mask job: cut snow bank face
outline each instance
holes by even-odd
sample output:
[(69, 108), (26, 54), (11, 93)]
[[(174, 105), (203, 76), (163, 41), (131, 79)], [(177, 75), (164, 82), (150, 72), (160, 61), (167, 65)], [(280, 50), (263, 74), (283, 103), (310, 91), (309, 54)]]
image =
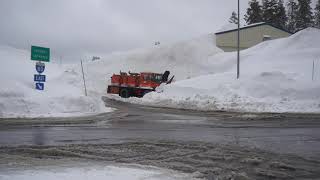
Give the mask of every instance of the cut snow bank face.
[(115, 73), (119, 73), (119, 71), (128, 72), (150, 72), (163, 73), (167, 70), (171, 71), (171, 76), (175, 75), (175, 80), (182, 80), (207, 74), (213, 73), (215, 71), (209, 65), (208, 57), (224, 52), (215, 45), (215, 36), (211, 34), (209, 35), (205, 35), (195, 39), (188, 41), (166, 46), (157, 46), (147, 49), (142, 49), (119, 53), (114, 53), (103, 58), (99, 61), (85, 63), (85, 72), (88, 79), (87, 81), (89, 90), (93, 93), (99, 94), (101, 96), (106, 94), (106, 88), (109, 83), (110, 85), (110, 77)]
[[(207, 110), (224, 110), (241, 111), (264, 112), (320, 112), (320, 29), (309, 28), (287, 38), (264, 42), (254, 47), (247, 50), (241, 51), (240, 79), (236, 80), (236, 53), (222, 53), (209, 57), (209, 62), (206, 67), (213, 69), (214, 74), (201, 76), (187, 80), (183, 80), (161, 88), (158, 92), (149, 93), (142, 99), (133, 98), (128, 101), (132, 102), (158, 106), (175, 107), (188, 109)], [(314, 80), (312, 82), (312, 66), (314, 60), (315, 66)]]
[(208, 57), (223, 51), (215, 46), (215, 35), (210, 34), (188, 41), (166, 46), (157, 46), (147, 49), (142, 49), (121, 53), (114, 53), (103, 58), (102, 60), (86, 64), (87, 75), (90, 76), (96, 81), (94, 82), (89, 82), (94, 89), (105, 90), (107, 81), (105, 80), (109, 80), (113, 73), (119, 73), (120, 70), (124, 72), (152, 72), (163, 73), (167, 70), (171, 71), (171, 75), (175, 75), (175, 80), (181, 80), (210, 73), (212, 70), (208, 65)]
[(184, 174), (180, 174), (176, 172), (154, 168), (143, 169), (143, 168), (118, 167), (114, 166), (107, 166), (103, 167), (97, 166), (92, 167), (72, 168), (61, 169), (57, 169), (53, 168), (49, 170), (26, 170), (15, 172), (8, 172), (4, 174), (0, 174), (0, 180), (44, 180), (42, 179), (50, 180), (69, 180), (73, 179), (80, 180), (86, 180), (90, 179), (95, 180), (139, 180), (143, 179), (154, 180), (174, 180), (193, 179), (193, 178)]

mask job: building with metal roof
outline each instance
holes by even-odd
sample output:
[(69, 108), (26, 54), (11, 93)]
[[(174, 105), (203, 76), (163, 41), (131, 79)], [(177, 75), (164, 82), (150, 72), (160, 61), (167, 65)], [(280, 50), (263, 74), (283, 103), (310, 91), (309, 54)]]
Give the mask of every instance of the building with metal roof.
[[(247, 26), (241, 27), (240, 30), (240, 48), (241, 50), (249, 48), (254, 46), (264, 41), (269, 40), (288, 37), (288, 36), (292, 35), (292, 33), (264, 22), (253, 24)], [(230, 52), (238, 50), (237, 49), (237, 33), (238, 29), (235, 27), (234, 27), (225, 28), (220, 30), (219, 32), (215, 33), (216, 37), (216, 45), (220, 48), (226, 52)]]

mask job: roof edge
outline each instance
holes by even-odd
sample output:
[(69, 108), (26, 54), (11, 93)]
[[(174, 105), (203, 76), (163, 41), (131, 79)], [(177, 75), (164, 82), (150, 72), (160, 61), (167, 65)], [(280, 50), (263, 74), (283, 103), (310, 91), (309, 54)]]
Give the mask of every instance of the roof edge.
[[(242, 30), (255, 27), (266, 25), (268, 25), (275, 28), (283, 31), (288, 33), (292, 35), (293, 34), (295, 34), (291, 32), (282, 28), (277, 27), (271, 24), (265, 22), (263, 23), (262, 23), (250, 26), (251, 25), (245, 26), (240, 28), (240, 30)], [(236, 31), (239, 29), (230, 29), (232, 30), (223, 31), (215, 33), (215, 35), (223, 34)]]

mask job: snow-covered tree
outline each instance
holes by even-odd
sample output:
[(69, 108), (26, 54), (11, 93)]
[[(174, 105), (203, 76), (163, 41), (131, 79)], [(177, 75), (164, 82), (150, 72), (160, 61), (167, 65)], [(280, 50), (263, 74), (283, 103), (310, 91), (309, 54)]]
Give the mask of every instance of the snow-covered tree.
[(262, 2), (263, 18), (263, 19), (265, 22), (273, 24), (274, 22), (277, 7), (277, 3), (276, 0), (263, 0)]
[(231, 17), (230, 16), (229, 22), (234, 24), (238, 24), (239, 20), (238, 19), (238, 14), (237, 13), (233, 11)]
[(261, 22), (263, 21), (262, 14), (262, 7), (259, 2), (260, 1), (255, 0), (251, 0), (249, 3), (249, 8), (247, 8), (247, 11), (245, 15), (245, 20), (248, 25), (251, 24)]
[(289, 0), (287, 4), (287, 11), (288, 19), (287, 26), (287, 30), (294, 33), (295, 31), (296, 33), (296, 20), (297, 8), (298, 8), (296, 0)]
[(263, 0), (262, 10), (263, 10), (263, 21), (273, 25), (277, 27), (285, 28), (285, 27), (287, 20), (286, 11), (284, 5), (283, 0)]
[(320, 28), (320, 0), (318, 0), (315, 8), (315, 27), (316, 27)]
[(274, 25), (278, 27), (284, 28), (285, 30), (287, 22), (288, 18), (286, 14), (286, 11), (283, 0), (278, 0), (276, 12), (276, 21)]
[(298, 6), (296, 16), (296, 28), (297, 30), (301, 30), (306, 28), (308, 27), (312, 27), (313, 25), (313, 14), (311, 6), (311, 0), (298, 0)]

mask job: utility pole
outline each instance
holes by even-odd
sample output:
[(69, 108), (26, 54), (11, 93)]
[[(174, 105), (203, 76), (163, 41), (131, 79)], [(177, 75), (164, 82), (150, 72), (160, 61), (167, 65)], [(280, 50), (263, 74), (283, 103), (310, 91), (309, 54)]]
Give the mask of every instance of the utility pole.
[(238, 0), (238, 25), (237, 40), (237, 79), (239, 79), (240, 75), (240, 0)]
[(312, 82), (314, 79), (314, 73), (315, 65), (315, 61), (313, 61), (312, 72)]
[(85, 96), (87, 96), (87, 92), (86, 85), (84, 72), (83, 67), (82, 58), (81, 61), (82, 74), (84, 85), (85, 92)]

